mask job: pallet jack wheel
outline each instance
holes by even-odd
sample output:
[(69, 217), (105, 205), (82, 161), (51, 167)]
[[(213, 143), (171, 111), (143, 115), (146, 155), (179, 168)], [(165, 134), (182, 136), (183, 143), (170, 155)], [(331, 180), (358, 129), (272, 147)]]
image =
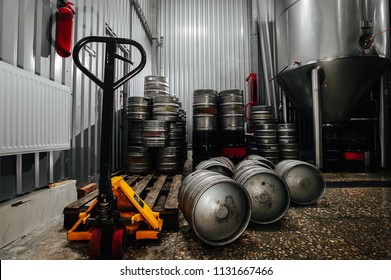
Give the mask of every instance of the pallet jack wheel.
[(119, 227), (119, 228), (114, 229), (112, 239), (112, 257), (115, 258), (122, 258), (124, 250), (124, 232), (125, 232), (123, 227)]
[(93, 259), (100, 259), (101, 255), (101, 244), (103, 232), (103, 228), (95, 227), (97, 228), (93, 228), (92, 235), (90, 242), (90, 247), (89, 245), (90, 253), (90, 257)]
[[(93, 259), (111, 258), (112, 256), (112, 241), (114, 232), (113, 231), (110, 227), (100, 228), (102, 227), (97, 227), (93, 228), (92, 236), (90, 242), (90, 258)], [(122, 243), (122, 238), (121, 241)]]

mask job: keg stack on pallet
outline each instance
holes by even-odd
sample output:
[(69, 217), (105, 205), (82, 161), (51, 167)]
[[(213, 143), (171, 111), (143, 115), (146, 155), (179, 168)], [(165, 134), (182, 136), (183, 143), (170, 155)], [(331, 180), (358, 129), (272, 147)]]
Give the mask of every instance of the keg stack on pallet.
[(217, 116), (218, 112), (217, 103), (217, 91), (210, 89), (198, 89), (194, 91), (193, 98), (193, 141), (192, 145), (193, 153), (193, 169), (202, 161), (210, 158), (218, 156), (219, 152), (217, 125)]
[(247, 154), (247, 147), (245, 139), (244, 120), (244, 102), (243, 91), (239, 89), (230, 89), (219, 92), (218, 99), (218, 107), (219, 115), (218, 123), (221, 148), (221, 156), (227, 157), (235, 163), (237, 163), (243, 159)]
[(280, 158), (279, 151), (279, 147), (277, 139), (277, 128), (275, 119), (273, 119), (272, 110), (272, 106), (263, 105), (252, 107), (252, 120), (255, 127), (255, 139), (259, 155), (266, 158), (276, 164), (279, 162)]
[(127, 169), (130, 174), (146, 174), (155, 172), (169, 175), (182, 173), (187, 152), (186, 131), (186, 112), (181, 109), (181, 104), (175, 96), (169, 94), (169, 87), (166, 78), (161, 76), (146, 76), (144, 80), (144, 97), (136, 96), (128, 98), (127, 114), (129, 127), (128, 134), (128, 164)]
[(260, 105), (262, 106), (256, 106), (252, 108), (252, 120), (255, 127), (255, 139), (259, 155), (268, 159), (275, 164), (282, 160), (299, 159), (299, 145), (297, 140), (295, 123), (283, 123), (277, 124), (272, 115), (272, 106)]
[(244, 129), (244, 108), (243, 91), (238, 89), (225, 90), (220, 92), (210, 89), (198, 89), (194, 91), (193, 102), (193, 169), (202, 161), (221, 155), (229, 158), (236, 163), (246, 156), (246, 147)]
[[(182, 181), (182, 173), (187, 145), (186, 138), (186, 112), (181, 109), (181, 105), (177, 98), (169, 94), (169, 86), (164, 76), (145, 76), (144, 96), (133, 96), (128, 98), (127, 103), (128, 136), (127, 167), (128, 174), (123, 175), (124, 180), (145, 203), (164, 220), (163, 230), (178, 230), (179, 225), (178, 218), (178, 191)], [(86, 211), (98, 194), (97, 183), (93, 189), (78, 200), (64, 208), (64, 227), (68, 229), (72, 227), (79, 218), (79, 214)]]
[(294, 123), (283, 123), (277, 125), (277, 132), (279, 144), (280, 152), (280, 160), (295, 160), (299, 159), (299, 144), (297, 138), (296, 127)]

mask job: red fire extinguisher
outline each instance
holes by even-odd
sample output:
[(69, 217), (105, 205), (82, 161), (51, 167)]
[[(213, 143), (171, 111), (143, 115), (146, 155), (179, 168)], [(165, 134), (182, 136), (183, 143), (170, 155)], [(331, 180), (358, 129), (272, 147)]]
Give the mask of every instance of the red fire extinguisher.
[(75, 12), (72, 7), (74, 4), (68, 1), (58, 1), (60, 2), (57, 13), (56, 20), (57, 18), (56, 35), (56, 51), (61, 57), (65, 58), (70, 56), (72, 48), (73, 28), (74, 18)]

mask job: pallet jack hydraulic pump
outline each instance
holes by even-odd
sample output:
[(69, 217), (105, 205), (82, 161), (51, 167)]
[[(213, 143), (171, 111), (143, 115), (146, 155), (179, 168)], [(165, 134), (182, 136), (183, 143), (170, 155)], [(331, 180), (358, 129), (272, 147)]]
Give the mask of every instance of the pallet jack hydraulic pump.
[[(159, 217), (159, 213), (153, 211), (145, 203), (120, 176), (111, 178), (111, 164), (113, 129), (114, 91), (142, 71), (146, 63), (146, 54), (144, 48), (137, 42), (129, 39), (93, 36), (89, 36), (82, 39), (75, 44), (73, 54), (75, 65), (87, 76), (103, 90), (100, 160), (99, 189), (98, 196), (89, 207), (86, 212), (80, 213), (79, 219), (68, 233), (68, 240), (90, 240), (90, 257), (95, 259), (104, 258), (121, 258), (124, 247), (124, 238), (126, 234), (135, 234), (137, 239), (157, 239), (162, 227), (163, 222)], [(97, 43), (104, 44), (106, 49), (104, 61), (105, 65), (104, 74), (104, 81), (100, 80), (81, 63), (79, 53), (84, 46), (90, 43)], [(132, 64), (130, 60), (117, 54), (117, 48), (124, 45), (134, 47), (141, 53), (140, 64), (121, 78), (115, 81), (115, 63), (116, 59)], [(82, 231), (76, 230), (80, 224), (85, 224), (87, 229)]]

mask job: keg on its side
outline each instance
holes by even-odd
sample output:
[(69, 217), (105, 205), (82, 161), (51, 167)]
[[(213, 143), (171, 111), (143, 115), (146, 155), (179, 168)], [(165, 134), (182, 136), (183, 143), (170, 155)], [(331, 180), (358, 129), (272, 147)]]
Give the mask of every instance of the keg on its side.
[(239, 172), (241, 170), (239, 169), (245, 168), (248, 166), (261, 167), (266, 168), (270, 170), (274, 170), (269, 166), (261, 161), (248, 159), (244, 159), (235, 166), (235, 173)]
[(274, 171), (264, 167), (252, 165), (247, 165), (239, 169), (235, 172), (234, 179), (235, 180), (246, 188), (250, 195), (252, 208), (251, 221), (260, 224), (269, 224), (278, 221), (285, 215), (289, 208), (290, 200), (289, 190), (286, 184)]
[(213, 158), (202, 161), (195, 167), (195, 170), (208, 170), (216, 172), (228, 177), (232, 177), (234, 171), (231, 167), (229, 163), (224, 161), (218, 160), (216, 158)]
[(193, 232), (205, 243), (215, 246), (221, 246), (231, 243), (240, 237), (247, 227), (251, 216), (251, 203), (249, 195), (243, 186), (230, 178), (215, 172), (206, 170), (198, 170), (188, 175), (183, 181), (180, 187), (178, 195), (178, 201), (179, 207)]
[(261, 162), (267, 165), (270, 169), (274, 170), (275, 166), (271, 161), (266, 158), (256, 154), (250, 154), (252, 155), (248, 155), (244, 160), (256, 160)]
[(290, 191), (290, 197), (292, 202), (301, 205), (308, 205), (314, 203), (320, 199), (323, 194), (325, 189), (325, 185), (322, 173), (320, 172), (318, 168), (313, 165), (306, 162), (301, 161), (297, 160), (284, 160), (275, 165), (275, 171), (278, 175), (284, 179), (288, 186)]
[(235, 165), (234, 162), (233, 162), (228, 158), (223, 156), (220, 156), (212, 158), (217, 161), (219, 161), (226, 165), (233, 173), (235, 169)]

